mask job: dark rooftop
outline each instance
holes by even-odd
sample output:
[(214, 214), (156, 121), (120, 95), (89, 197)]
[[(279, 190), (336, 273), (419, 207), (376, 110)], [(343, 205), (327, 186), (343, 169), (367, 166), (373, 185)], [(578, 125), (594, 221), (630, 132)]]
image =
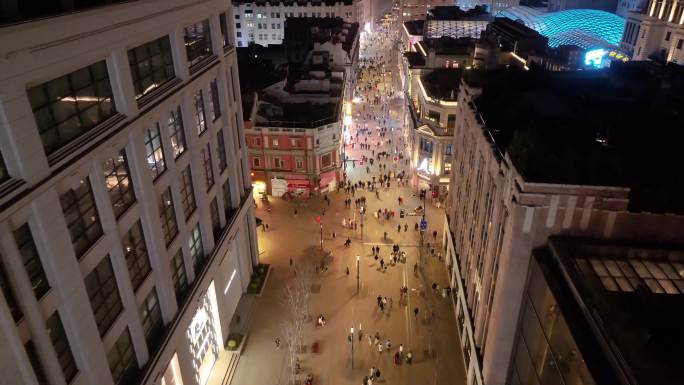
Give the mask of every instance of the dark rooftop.
[(332, 123), (336, 121), (339, 110), (340, 102), (334, 102), (314, 103), (312, 102), (303, 102), (299, 103), (265, 104), (263, 103), (259, 104), (258, 118), (256, 118), (255, 125), (266, 126), (299, 127), (317, 127), (321, 125)]
[(404, 25), (406, 29), (410, 35), (418, 36), (422, 36), (424, 28), (425, 20), (411, 20), (413, 21), (408, 21), (404, 22)]
[(359, 24), (345, 22), (341, 17), (331, 18), (323, 18), (302, 17), (298, 18), (287, 18), (284, 27), (284, 43), (288, 49), (295, 45), (295, 42), (302, 41), (309, 43), (309, 50), (313, 49), (313, 43), (324, 43), (330, 41), (337, 43), (341, 43), (344, 50), (350, 52), (358, 33)]
[(484, 7), (477, 6), (466, 11), (457, 6), (436, 6), (429, 9), (427, 13), (427, 20), (461, 20), (479, 18), (486, 18), (491, 16)]
[(248, 3), (259, 5), (281, 5), (285, 6), (302, 5), (306, 5), (310, 3), (314, 5), (318, 5), (323, 4), (331, 6), (335, 5), (337, 3), (344, 3), (345, 5), (349, 5), (353, 4), (353, 0), (333, 0), (311, 1), (307, 1), (275, 0), (271, 1), (255, 0), (232, 0), (232, 4), (250, 4)]
[(463, 70), (459, 69), (445, 68), (438, 68), (422, 75), (421, 79), (428, 95), (433, 98), (446, 101), (456, 101), (458, 98), (459, 87)]
[(530, 182), (630, 187), (630, 210), (684, 213), (684, 174), (676, 168), (681, 162), (680, 152), (684, 137), (684, 69), (673, 65), (665, 66), (651, 62), (614, 63), (611, 68), (599, 71), (558, 72), (499, 70), (489, 72), (469, 71), (464, 75), (467, 83), (483, 87), (482, 95), (475, 100), (477, 108), (500, 150), (509, 153), (518, 171)]
[[(601, 241), (572, 238), (552, 237), (549, 242), (549, 248), (535, 251), (535, 257), (576, 341), (597, 384), (606, 385), (626, 383), (644, 385), (677, 385), (682, 383), (681, 366), (681, 352), (684, 343), (684, 245), (664, 245), (630, 244), (612, 241)], [(607, 274), (617, 278), (605, 278)]]
[(475, 49), (476, 40), (468, 37), (454, 38), (447, 36), (436, 38), (428, 38), (424, 39), (419, 43), (428, 50), (433, 49), (437, 55), (467, 55)]
[(405, 56), (409, 63), (410, 67), (416, 67), (416, 66), (420, 67), (426, 65), (425, 58), (421, 53), (417, 52), (412, 52), (408, 51), (410, 52), (404, 52), (404, 56)]

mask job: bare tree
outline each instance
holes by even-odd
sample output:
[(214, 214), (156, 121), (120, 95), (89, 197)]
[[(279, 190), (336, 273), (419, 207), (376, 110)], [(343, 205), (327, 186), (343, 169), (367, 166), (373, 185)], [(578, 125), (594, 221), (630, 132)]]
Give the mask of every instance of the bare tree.
[(296, 365), (299, 348), (299, 339), (297, 326), (293, 320), (286, 318), (281, 322), (280, 327), (284, 342), (287, 349), (288, 369), (289, 385), (295, 385), (297, 380), (297, 369)]

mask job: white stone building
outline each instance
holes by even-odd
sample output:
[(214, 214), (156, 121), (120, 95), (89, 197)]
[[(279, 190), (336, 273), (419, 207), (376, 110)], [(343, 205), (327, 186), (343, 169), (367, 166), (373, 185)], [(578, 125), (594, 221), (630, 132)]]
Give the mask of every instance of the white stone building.
[(242, 1), (233, 1), (235, 36), (236, 46), (245, 47), (252, 43), (259, 44), (264, 46), (283, 43), (285, 23), (286, 18), (317, 17), (340, 17), (345, 21), (351, 23), (359, 22), (358, 15), (363, 13), (361, 1), (345, 0), (319, 1), (289, 1), (257, 2), (252, 0)]
[(654, 59), (683, 64), (684, 60), (684, 0), (651, 0), (643, 12), (630, 12), (627, 17), (624, 31), (620, 46), (625, 52), (631, 53), (632, 60), (641, 60)]
[(229, 325), (257, 261), (255, 222), (246, 157), (231, 8), (225, 1), (150, 0), (146, 1), (109, 1), (107, 6), (85, 9), (73, 2), (55, 2), (54, 15), (36, 14), (17, 3), (3, 2), (0, 35), (0, 263), (0, 324), (3, 348), (0, 353), (0, 383), (18, 385), (206, 384), (231, 330)]

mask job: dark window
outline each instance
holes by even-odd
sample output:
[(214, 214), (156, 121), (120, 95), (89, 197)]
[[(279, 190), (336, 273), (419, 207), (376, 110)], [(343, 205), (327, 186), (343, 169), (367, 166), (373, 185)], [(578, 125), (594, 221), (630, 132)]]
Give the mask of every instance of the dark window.
[(207, 143), (206, 147), (201, 150), (202, 161), (204, 172), (206, 189), (208, 190), (212, 187), (214, 183), (214, 179), (212, 163), (210, 148), (210, 144)]
[(200, 135), (207, 130), (206, 120), (203, 101), (203, 94), (201, 89), (194, 95), (195, 117), (195, 121), (197, 129), (198, 135)]
[(456, 116), (452, 114), (449, 114), (447, 117), (447, 128), (455, 128)]
[(137, 221), (123, 237), (122, 241), (129, 274), (134, 290), (137, 290), (151, 271), (150, 265), (142, 228), (140, 221)]
[(224, 138), (223, 134), (223, 130), (219, 130), (217, 134), (217, 148), (216, 148), (218, 155), (218, 165), (220, 173), (224, 172), (227, 166), (226, 152)]
[(0, 182), (4, 182), (4, 181), (9, 179), (11, 177), (10, 176), (5, 163), (2, 154), (0, 154)]
[(201, 236), (200, 226), (198, 222), (192, 229), (188, 242), (188, 246), (191, 254), (191, 258), (193, 262), (193, 265), (196, 275), (205, 261), (205, 258)]
[(223, 186), (223, 192), (224, 206), (226, 217), (226, 221), (229, 222), (232, 216), (233, 208), (233, 207), (230, 188), (230, 182), (228, 178), (224, 183)]
[(44, 371), (36, 352), (35, 347), (32, 340), (28, 340), (25, 345), (25, 350), (37, 379), (38, 385), (48, 385)]
[(23, 263), (32, 285), (35, 294), (38, 299), (42, 298), (48, 291), (50, 287), (44, 272), (28, 223), (26, 223), (17, 229), (14, 233), (15, 239), (22, 258)]
[(0, 288), (1, 288), (9, 308), (15, 321), (17, 321), (21, 319), (23, 315), (20, 309), (17, 304), (16, 298), (8, 280), (6, 275), (4, 266), (0, 260)]
[(117, 218), (121, 216), (135, 201), (135, 197), (133, 188), (130, 177), (125, 150), (121, 150), (117, 156), (106, 161), (103, 166), (105, 182), (112, 204), (114, 213)]
[(679, 39), (677, 43), (677, 46), (676, 46), (678, 50), (682, 49), (682, 45), (684, 44), (684, 40), (683, 39)]
[(210, 91), (211, 95), (210, 102), (210, 108), (212, 116), (213, 121), (217, 120), (221, 115), (221, 110), (218, 91), (217, 81), (215, 78), (210, 84)]
[(219, 16), (220, 27), (222, 36), (222, 45), (225, 49), (229, 44), (228, 30), (226, 18), (226, 14), (222, 12)]
[(155, 90), (161, 85), (175, 77), (172, 54), (169, 37), (165, 36), (134, 48), (128, 51), (128, 56), (131, 73), (137, 99)]
[(185, 42), (187, 58), (190, 68), (212, 54), (211, 41), (209, 22), (207, 19), (198, 23), (185, 27)]
[(181, 172), (182, 179), (180, 188), (182, 203), (185, 219), (187, 221), (195, 210), (196, 208), (196, 203), (193, 186), (190, 166), (187, 166), (186, 169)]
[(85, 278), (85, 284), (100, 336), (104, 336), (123, 309), (117, 285), (110, 260), (109, 255), (106, 255), (98, 264)]
[[(237, 23), (235, 24), (236, 28), (236, 29), (240, 29), (241, 27), (241, 23)], [(240, 34), (240, 32), (237, 33)], [(237, 36), (240, 37), (240, 35)]]
[(171, 145), (173, 150), (174, 159), (177, 159), (180, 155), (184, 153), (186, 149), (186, 142), (185, 138), (184, 129), (181, 110), (179, 105), (175, 111), (171, 111), (168, 122), (168, 133), (171, 141)]
[(28, 90), (28, 96), (45, 151), (49, 155), (94, 127), (116, 113), (105, 60), (34, 87)]
[(665, 39), (665, 41), (670, 41), (671, 36), (671, 32), (669, 30), (666, 34)]
[(126, 328), (109, 351), (107, 355), (109, 365), (115, 384), (130, 384), (135, 383), (134, 379), (137, 375), (137, 365), (136, 358), (134, 353), (130, 335), (128, 328)]
[(178, 233), (178, 230), (173, 203), (172, 195), (170, 187), (161, 194), (159, 205), (160, 217), (166, 246), (168, 247)]
[(156, 289), (153, 289), (149, 294), (142, 305), (141, 305), (139, 310), (142, 323), (143, 329), (148, 347), (151, 352), (155, 351), (160, 341), (164, 326), (158, 300)]
[(49, 319), (46, 320), (46, 327), (65, 378), (67, 383), (71, 382), (78, 372), (72, 353), (69, 342), (66, 335), (58, 312), (56, 310)]
[(72, 189), (61, 195), (60, 200), (61, 205), (71, 236), (77, 258), (81, 258), (85, 253), (103, 234), (88, 177), (80, 181), (80, 186), (75, 189)]
[(157, 123), (154, 127), (146, 130), (144, 136), (147, 163), (152, 173), (153, 179), (154, 180), (166, 170), (165, 162), (161, 139), (159, 126)]
[(210, 214), (212, 226), (212, 230), (214, 237), (216, 243), (221, 233), (221, 226), (220, 222), (219, 211), (216, 197), (210, 202)]
[(183, 260), (182, 248), (176, 253), (170, 263), (170, 267), (177, 301), (179, 305), (183, 300), (189, 288), (185, 267)]

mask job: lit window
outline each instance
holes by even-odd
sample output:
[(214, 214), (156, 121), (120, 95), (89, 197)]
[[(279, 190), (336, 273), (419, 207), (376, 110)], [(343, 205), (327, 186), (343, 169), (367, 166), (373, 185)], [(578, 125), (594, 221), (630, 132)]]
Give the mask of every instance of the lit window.
[(147, 163), (152, 173), (153, 180), (156, 180), (158, 176), (162, 174), (166, 169), (162, 145), (159, 127), (157, 123), (154, 127), (146, 130), (144, 136)]
[(81, 135), (87, 132), (116, 113), (105, 60), (96, 63), (29, 89), (27, 92), (44, 149), (48, 155), (53, 153)]
[(105, 183), (111, 200), (114, 213), (117, 218), (121, 216), (135, 201), (135, 196), (131, 182), (130, 175), (127, 164), (125, 151), (121, 150), (114, 158), (109, 159), (104, 163), (103, 167)]
[(208, 20), (204, 20), (204, 21), (185, 27), (185, 43), (187, 58), (190, 67), (192, 67), (200, 62), (204, 59), (212, 55), (210, 29)]
[(156, 89), (167, 81), (175, 77), (172, 54), (169, 37), (166, 36), (134, 48), (128, 51), (128, 56), (131, 73), (137, 99), (138, 99)]
[(203, 96), (202, 90), (199, 90), (194, 96), (195, 118), (195, 122), (197, 129), (198, 135), (200, 135), (207, 130), (205, 113), (204, 109)]
[(196, 274), (198, 273), (202, 265), (205, 261), (205, 257), (202, 243), (200, 227), (198, 222), (192, 229), (190, 237), (188, 241), (188, 245)]
[(168, 122), (168, 131), (175, 159), (185, 152), (186, 146), (185, 136), (181, 110), (179, 105), (175, 111), (171, 111)]

